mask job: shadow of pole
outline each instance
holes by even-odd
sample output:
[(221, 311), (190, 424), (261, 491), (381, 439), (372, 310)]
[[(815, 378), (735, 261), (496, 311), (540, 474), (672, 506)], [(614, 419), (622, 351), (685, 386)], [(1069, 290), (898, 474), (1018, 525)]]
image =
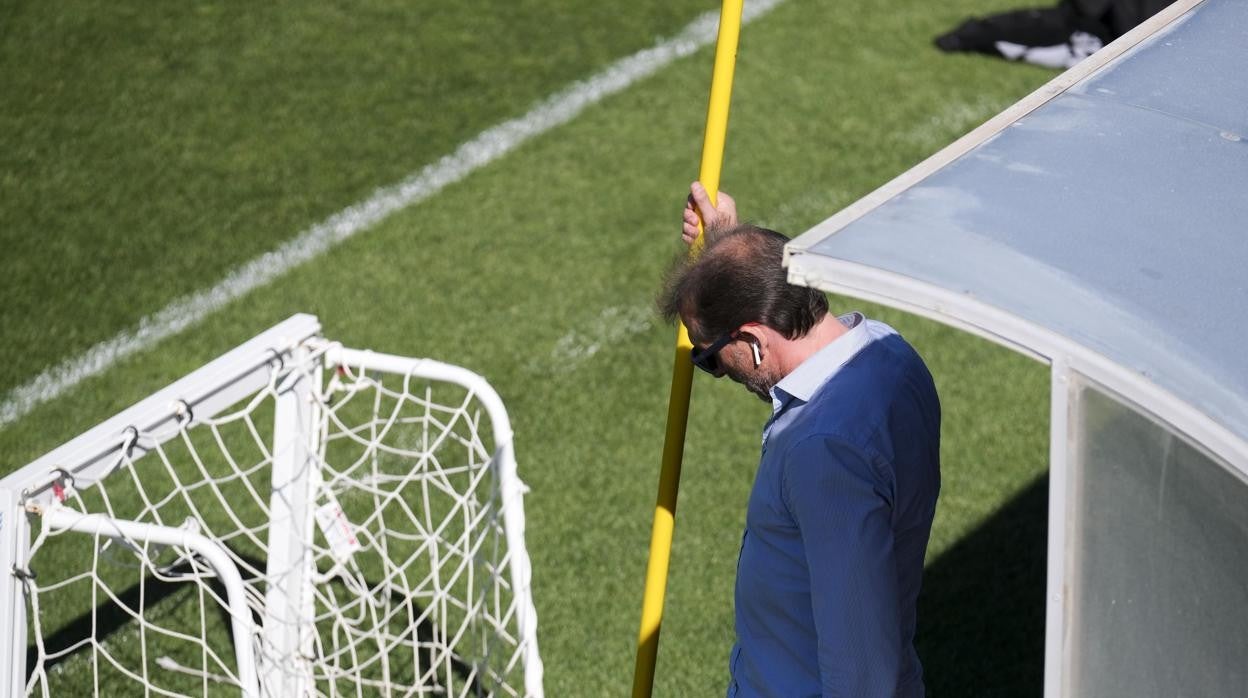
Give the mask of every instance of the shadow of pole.
[(923, 665), (928, 694), (936, 698), (951, 696), (1040, 696), (1043, 690), (1048, 475), (1036, 480), (972, 533), (927, 566), (918, 603), (917, 649)]

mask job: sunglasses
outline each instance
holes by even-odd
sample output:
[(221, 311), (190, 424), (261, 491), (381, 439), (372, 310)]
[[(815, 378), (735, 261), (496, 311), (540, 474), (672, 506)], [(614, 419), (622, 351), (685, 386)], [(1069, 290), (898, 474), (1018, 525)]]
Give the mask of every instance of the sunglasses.
[(690, 355), (692, 363), (699, 368), (713, 375), (718, 374), (720, 370), (720, 363), (717, 355), (720, 350), (736, 339), (737, 331), (732, 331), (727, 333), (710, 345), (703, 349), (698, 349)]

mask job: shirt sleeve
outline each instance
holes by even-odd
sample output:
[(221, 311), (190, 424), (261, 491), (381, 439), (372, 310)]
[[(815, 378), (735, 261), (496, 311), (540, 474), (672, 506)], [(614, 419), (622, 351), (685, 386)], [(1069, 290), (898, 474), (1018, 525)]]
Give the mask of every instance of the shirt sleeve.
[(784, 496), (800, 532), (810, 574), (811, 598), (818, 643), (818, 657), (823, 696), (894, 696), (901, 664), (898, 587), (891, 522), (893, 489), (887, 477), (878, 472), (865, 452), (833, 438), (816, 434), (796, 444), (784, 460)]

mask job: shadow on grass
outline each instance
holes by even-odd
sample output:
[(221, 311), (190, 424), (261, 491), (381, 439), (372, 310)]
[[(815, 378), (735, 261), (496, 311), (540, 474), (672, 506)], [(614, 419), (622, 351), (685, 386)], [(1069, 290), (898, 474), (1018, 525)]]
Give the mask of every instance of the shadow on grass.
[(917, 649), (923, 664), (928, 695), (937, 698), (952, 696), (1040, 696), (1043, 688), (1046, 549), (1048, 477), (1037, 479), (980, 527), (927, 566), (918, 603)]
[[(162, 570), (167, 579), (148, 577), (126, 589), (115, 592), (116, 600), (111, 599), (85, 612), (45, 638), (44, 647), (51, 656), (44, 658), (44, 672), (51, 672), (80, 653), (92, 651), (86, 640), (93, 638), (102, 645), (134, 626), (135, 609), (157, 607), (167, 600), (194, 600), (193, 585), (177, 578), (184, 576), (189, 580), (197, 576), (189, 563), (183, 560), (178, 565)], [(434, 647), (446, 647), (445, 640), (432, 619), (426, 616), (412, 627), (400, 628), (388, 651), (388, 666), (395, 676), (411, 678), (419, 671), (424, 681), (437, 680), (424, 675), (438, 665), (440, 656)], [(450, 669), (467, 691), (457, 695), (484, 696), (487, 692), (481, 683), (478, 671), (453, 654), (449, 659)], [(401, 622), (409, 618), (423, 618), (425, 610), (412, 599), (392, 590), (374, 592), (382, 596), (389, 596), (389, 611)], [(26, 676), (30, 677), (37, 669), (40, 659), (37, 646), (30, 644), (27, 649)], [(234, 555), (253, 569), (265, 569), (264, 561), (234, 551)], [(218, 578), (210, 578), (206, 582), (219, 599), (227, 598), (224, 585)], [(212, 604), (219, 617), (220, 627), (229, 628), (232, 621), (227, 609), (217, 604)], [(338, 594), (350, 594), (339, 579), (324, 583), (335, 588)], [(252, 607), (252, 623), (262, 630), (263, 620)], [(446, 693), (446, 688), (433, 684), (426, 687), (435, 693)], [(419, 647), (419, 660), (408, 651), (414, 645)], [(244, 580), (255, 587), (262, 587), (253, 576)], [(382, 585), (366, 581), (368, 589), (379, 590)], [(208, 566), (201, 562), (198, 568), (203, 569)], [(231, 635), (230, 648), (235, 647)], [(352, 684), (349, 678), (341, 683)]]

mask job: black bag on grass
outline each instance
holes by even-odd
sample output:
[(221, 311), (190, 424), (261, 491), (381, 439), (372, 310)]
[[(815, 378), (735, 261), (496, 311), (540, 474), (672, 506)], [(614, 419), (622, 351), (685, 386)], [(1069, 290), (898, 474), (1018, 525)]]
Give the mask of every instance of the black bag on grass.
[(936, 45), (943, 50), (977, 52), (1013, 60), (1021, 60), (1053, 68), (1069, 68), (1169, 4), (1168, 0), (1063, 0), (1057, 7), (1024, 9), (978, 18), (971, 18), (952, 31), (935, 39)]

